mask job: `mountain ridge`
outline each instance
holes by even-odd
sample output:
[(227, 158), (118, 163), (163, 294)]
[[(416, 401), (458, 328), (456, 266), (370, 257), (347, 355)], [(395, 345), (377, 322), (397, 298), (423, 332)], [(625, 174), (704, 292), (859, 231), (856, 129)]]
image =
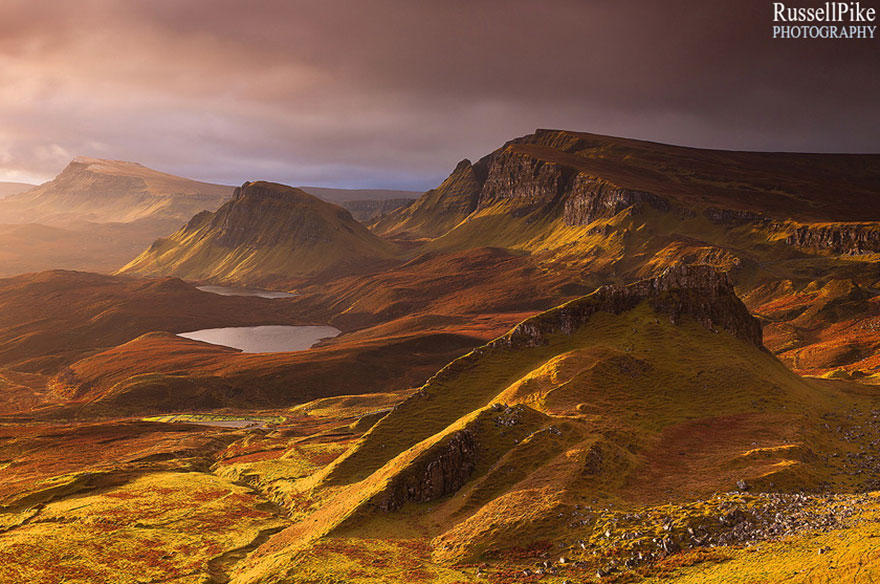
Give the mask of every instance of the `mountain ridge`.
[(7, 222), (41, 222), (59, 225), (86, 221), (103, 223), (112, 222), (128, 223), (149, 218), (183, 221), (202, 209), (214, 209), (232, 194), (232, 187), (191, 180), (151, 169), (139, 163), (79, 156), (71, 161), (54, 179), (26, 191), (5, 198), (0, 204), (0, 218)]

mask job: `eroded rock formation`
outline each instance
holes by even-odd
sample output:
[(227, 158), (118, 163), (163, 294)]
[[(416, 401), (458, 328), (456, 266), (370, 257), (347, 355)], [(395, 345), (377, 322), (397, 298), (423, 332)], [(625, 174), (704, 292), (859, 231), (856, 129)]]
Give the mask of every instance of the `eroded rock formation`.
[(851, 255), (880, 252), (880, 227), (876, 224), (838, 223), (832, 224), (804, 225), (797, 227), (794, 231), (786, 240), (789, 244), (800, 248), (828, 250), (836, 254)]
[(570, 334), (585, 324), (593, 314), (601, 311), (618, 314), (634, 308), (643, 301), (648, 301), (654, 310), (669, 317), (676, 324), (685, 316), (693, 318), (710, 330), (724, 329), (739, 338), (759, 347), (763, 347), (761, 326), (737, 297), (726, 273), (719, 272), (710, 266), (681, 264), (666, 269), (659, 277), (640, 281), (626, 286), (603, 286), (590, 295), (541, 314), (520, 324), (508, 335), (497, 341), (513, 346), (526, 346), (543, 344), (548, 334), (559, 333)]
[(394, 511), (408, 502), (426, 502), (435, 500), (455, 492), (467, 481), (475, 468), (478, 449), (476, 438), (468, 428), (454, 432), (442, 443), (431, 450), (411, 468), (398, 475), (392, 480), (391, 484), (371, 501), (372, 505), (384, 511)]

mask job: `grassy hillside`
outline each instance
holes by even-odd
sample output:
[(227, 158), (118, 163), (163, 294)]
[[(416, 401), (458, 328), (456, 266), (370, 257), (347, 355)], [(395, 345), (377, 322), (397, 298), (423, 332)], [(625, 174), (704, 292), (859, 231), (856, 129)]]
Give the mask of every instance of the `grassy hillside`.
[(186, 279), (224, 283), (266, 283), (289, 282), (333, 274), (357, 272), (376, 267), (393, 258), (393, 248), (353, 219), (347, 211), (291, 187), (270, 183), (247, 183), (236, 191), (234, 198), (215, 213), (200, 213), (185, 226), (168, 238), (159, 240), (122, 269), (121, 273), (145, 275), (173, 275)]
[[(712, 495), (722, 491), (796, 492), (818, 488), (863, 489), (872, 484), (864, 474), (827, 454), (848, 447), (844, 430), (835, 432), (827, 423), (865, 407), (871, 399), (849, 388), (806, 381), (793, 374), (760, 345), (746, 339), (731, 319), (726, 328), (700, 314), (699, 298), (710, 296), (705, 290), (690, 299), (686, 292), (658, 282), (654, 294), (628, 309), (624, 291), (588, 296), (523, 322), (509, 333), (448, 365), (412, 396), (385, 415), (353, 445), (321, 471), (294, 482), (293, 489), (310, 502), (294, 524), (274, 536), (243, 563), (234, 582), (307, 581), (306, 573), (370, 582), (360, 558), (431, 540), (429, 551), (420, 551), (423, 581), (443, 582), (443, 567), (491, 566), (484, 576), (500, 582), (538, 557), (556, 565), (554, 553), (570, 558), (558, 568), (560, 579), (608, 569), (609, 560), (617, 573), (644, 565), (642, 574), (688, 574), (687, 565), (712, 565), (723, 557), (707, 550), (680, 564), (662, 563), (686, 546), (701, 548), (694, 538), (732, 537), (715, 517), (734, 509), (756, 525), (773, 521), (773, 509), (812, 518), (819, 508), (837, 509), (835, 501), (784, 495)], [(624, 569), (622, 560), (640, 550), (653, 555)], [(669, 304), (692, 307), (675, 319), (663, 308)], [(759, 530), (741, 537), (764, 539)], [(736, 556), (725, 548), (723, 560)], [(846, 514), (834, 525), (844, 528)]]

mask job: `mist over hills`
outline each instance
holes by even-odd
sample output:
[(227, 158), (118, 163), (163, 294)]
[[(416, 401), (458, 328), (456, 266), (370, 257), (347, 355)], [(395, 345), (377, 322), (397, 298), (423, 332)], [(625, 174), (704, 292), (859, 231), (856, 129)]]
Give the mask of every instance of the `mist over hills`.
[(7, 198), (0, 205), (0, 220), (9, 223), (30, 222), (61, 225), (80, 222), (111, 223), (128, 223), (143, 220), (185, 221), (199, 211), (216, 209), (223, 201), (231, 196), (232, 187), (194, 181), (153, 170), (137, 163), (82, 157), (77, 157), (54, 179), (37, 187)]
[(10, 182), (0, 182), (0, 198), (2, 198), (15, 194), (23, 192), (32, 188), (36, 185), (26, 183)]
[[(108, 273), (118, 270), (158, 237), (169, 235), (201, 210), (213, 210), (232, 197), (233, 187), (196, 181), (153, 170), (138, 163), (78, 156), (52, 180), (38, 186), (21, 183), (1, 183), (0, 191), (0, 275), (12, 275), (54, 268), (79, 269)], [(358, 221), (369, 222), (411, 202), (418, 193), (377, 189), (342, 189), (307, 187), (307, 191), (348, 208)]]

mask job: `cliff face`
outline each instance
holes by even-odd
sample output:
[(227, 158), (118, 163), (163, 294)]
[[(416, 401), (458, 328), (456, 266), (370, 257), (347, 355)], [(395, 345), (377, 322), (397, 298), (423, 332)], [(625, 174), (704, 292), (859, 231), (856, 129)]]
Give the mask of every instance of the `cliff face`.
[[(566, 225), (582, 225), (599, 218), (609, 217), (629, 207), (649, 206), (662, 211), (674, 210), (691, 218), (701, 213), (713, 223), (728, 225), (793, 220), (806, 222), (880, 220), (875, 199), (880, 182), (880, 155), (819, 155), (701, 150), (590, 134), (552, 130), (538, 130), (533, 134), (514, 139), (474, 164), (463, 160), (442, 187), (424, 194), (406, 213), (391, 214), (379, 232), (434, 237), (444, 234), (472, 213), (504, 202), (504, 211), (518, 217), (534, 213), (542, 218), (561, 217)], [(441, 229), (431, 229), (440, 222)]]
[(500, 200), (513, 200), (520, 204), (535, 205), (550, 203), (568, 191), (576, 173), (575, 169), (550, 162), (541, 160), (508, 150), (504, 150), (500, 153), (492, 156), (487, 163), (487, 177), (483, 184), (479, 198), (479, 207), (486, 207)]
[(526, 212), (559, 201), (562, 206), (561, 216), (567, 225), (586, 225), (600, 218), (611, 217), (631, 206), (646, 204), (663, 211), (670, 211), (670, 202), (649, 192), (622, 188), (599, 178), (582, 173), (570, 166), (549, 161), (540, 160), (521, 152), (508, 149), (482, 163), (487, 166), (487, 178), (482, 187), (478, 207), (485, 207), (501, 200), (511, 200), (522, 206), (519, 213)]
[(880, 224), (875, 223), (871, 224), (843, 223), (839, 224), (828, 224), (804, 225), (797, 227), (794, 231), (786, 240), (788, 244), (801, 248), (819, 250), (827, 250), (839, 255), (854, 255), (880, 252)]
[(393, 478), (389, 486), (371, 500), (370, 504), (384, 511), (392, 511), (398, 509), (408, 502), (427, 502), (435, 500), (458, 491), (470, 477), (475, 467), (478, 447), (474, 433), (467, 429), (454, 432), (438, 447), (429, 452), (425, 459)]
[(684, 316), (692, 317), (709, 330), (723, 329), (737, 337), (763, 349), (761, 325), (737, 297), (726, 273), (719, 272), (710, 266), (681, 264), (667, 269), (659, 277), (637, 282), (627, 286), (603, 286), (590, 295), (561, 306), (521, 323), (507, 336), (495, 341), (510, 346), (532, 346), (545, 343), (547, 335), (557, 333), (570, 334), (585, 324), (594, 313), (603, 312), (618, 314), (634, 308), (643, 301), (648, 301), (654, 310), (669, 317), (673, 323), (679, 323)]
[(668, 211), (672, 208), (667, 200), (647, 192), (624, 189), (609, 184), (601, 180), (578, 174), (573, 182), (570, 195), (566, 198), (563, 215), (564, 222), (569, 225), (586, 225), (600, 218), (612, 217), (629, 207), (647, 205), (661, 211)]

